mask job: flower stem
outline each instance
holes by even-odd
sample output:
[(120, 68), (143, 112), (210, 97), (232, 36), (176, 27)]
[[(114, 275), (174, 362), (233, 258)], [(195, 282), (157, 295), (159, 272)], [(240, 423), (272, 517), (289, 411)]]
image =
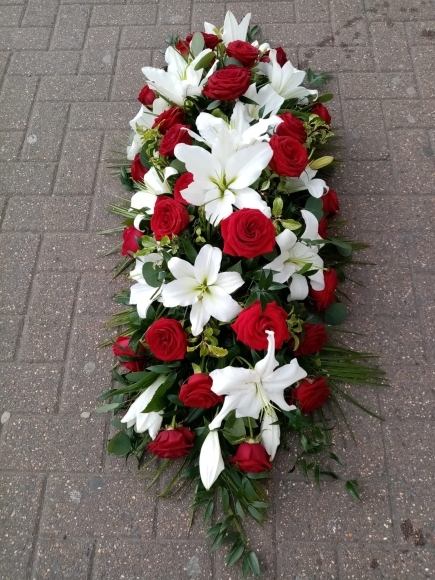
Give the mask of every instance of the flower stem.
[(254, 439), (253, 428), (252, 429), (251, 419), (252, 418), (248, 417), (248, 422), (250, 434), (250, 436), (253, 440)]

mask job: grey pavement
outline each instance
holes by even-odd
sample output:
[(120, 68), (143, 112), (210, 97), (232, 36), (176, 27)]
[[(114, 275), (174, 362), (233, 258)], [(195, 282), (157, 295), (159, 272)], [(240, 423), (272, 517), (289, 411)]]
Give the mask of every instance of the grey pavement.
[(337, 453), (347, 462), (342, 474), (359, 478), (363, 503), (357, 504), (346, 495), (342, 482), (326, 482), (320, 492), (298, 474), (287, 474), (291, 459), (279, 456), (269, 489), (274, 505), (273, 516), (261, 532), (252, 526), (250, 535), (263, 563), (264, 579), (435, 579), (435, 396), (435, 180), (435, 5), (433, 0), (297, 0), (291, 1), (83, 0), (0, 0), (0, 481), (0, 580), (130, 580), (189, 579), (238, 580), (239, 570), (224, 570), (224, 553), (210, 554), (200, 521), (189, 531), (187, 501), (156, 500), (153, 491), (147, 493), (133, 466), (105, 455), (106, 419), (94, 413), (98, 393), (108, 388), (111, 353), (97, 346), (108, 335), (102, 325), (114, 309), (110, 299), (120, 284), (109, 284), (114, 258), (97, 256), (115, 243), (95, 233), (118, 222), (104, 210), (123, 190), (106, 168), (128, 133), (128, 122), (138, 110), (137, 94), (142, 85), (141, 66), (162, 63), (163, 40), (169, 32), (189, 33), (207, 20), (220, 25), (228, 8), (240, 17), (249, 10), (262, 27), (262, 37), (285, 47), (292, 63), (336, 73), (327, 90), (337, 95), (330, 109), (341, 139), (343, 164), (333, 183), (340, 199), (348, 233), (373, 245), (362, 257), (378, 266), (354, 269), (352, 275), (366, 286), (347, 285), (352, 304), (347, 327), (364, 335), (347, 335), (351, 345), (378, 352), (393, 387), (381, 392), (357, 390), (359, 396), (387, 419), (382, 424), (349, 408), (358, 445), (337, 436)]

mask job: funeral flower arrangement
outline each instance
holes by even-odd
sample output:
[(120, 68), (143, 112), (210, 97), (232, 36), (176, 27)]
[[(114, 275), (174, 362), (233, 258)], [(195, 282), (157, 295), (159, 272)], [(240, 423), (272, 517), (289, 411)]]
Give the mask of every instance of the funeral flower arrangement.
[[(330, 114), (324, 105), (333, 95), (320, 95), (315, 87), (325, 83), (326, 74), (299, 71), (288, 61), (284, 50), (253, 40), (258, 27), (249, 28), (249, 14), (239, 23), (229, 11), (222, 29), (206, 22), (203, 32), (168, 39), (164, 68), (143, 67), (145, 85), (139, 94), (140, 110), (130, 123), (132, 134), (125, 159), (118, 166), (121, 182), (130, 194), (124, 205), (109, 208), (123, 218), (121, 260), (116, 274), (126, 274), (133, 284), (115, 299), (126, 307), (110, 323), (120, 330), (112, 345), (117, 361), (112, 373), (116, 386), (100, 397), (109, 402), (97, 410), (113, 412), (112, 424), (118, 431), (108, 442), (108, 451), (121, 456), (136, 456), (141, 467), (149, 468), (155, 458), (153, 478), (163, 471), (172, 459), (179, 459), (176, 474), (164, 494), (177, 493), (194, 480), (193, 508), (204, 507), (204, 519), (209, 522), (219, 501), (224, 518), (209, 528), (213, 548), (229, 543), (228, 566), (241, 561), (244, 575), (259, 574), (259, 563), (242, 526), (246, 516), (263, 523), (269, 503), (262, 480), (270, 475), (280, 442), (301, 468), (318, 483), (322, 475), (338, 477), (329, 464), (340, 460), (332, 451), (331, 425), (341, 412), (340, 400), (347, 400), (362, 408), (347, 389), (350, 384), (378, 385), (384, 382), (380, 371), (363, 363), (370, 356), (355, 352), (338, 341), (336, 325), (345, 318), (346, 306), (339, 301), (338, 283), (345, 280), (344, 266), (363, 245), (336, 235), (330, 220), (340, 209), (336, 193), (326, 184), (336, 161), (324, 152), (334, 140)], [(346, 481), (347, 490), (358, 498), (357, 481)]]

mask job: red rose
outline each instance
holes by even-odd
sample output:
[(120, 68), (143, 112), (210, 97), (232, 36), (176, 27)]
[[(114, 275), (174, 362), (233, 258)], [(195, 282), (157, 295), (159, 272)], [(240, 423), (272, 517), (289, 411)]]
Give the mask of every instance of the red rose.
[(313, 354), (321, 350), (328, 340), (328, 336), (326, 330), (325, 324), (317, 324), (303, 323), (303, 335), (301, 338), (298, 348), (294, 351), (294, 355), (297, 356), (308, 355)]
[[(218, 44), (222, 42), (216, 35), (203, 32), (200, 33), (203, 35), (205, 47), (209, 49), (214, 50)], [(191, 41), (193, 37), (193, 33), (190, 33), (185, 40), (180, 40), (176, 43), (175, 48), (182, 54), (189, 54), (189, 46)]]
[(180, 360), (184, 358), (187, 348), (187, 335), (184, 331), (180, 322), (174, 319), (160, 318), (149, 327), (145, 334), (145, 339), (151, 351), (156, 358), (165, 361), (171, 361)]
[(180, 458), (188, 455), (193, 446), (194, 434), (187, 427), (178, 427), (174, 428), (170, 428), (159, 433), (154, 441), (148, 445), (148, 450), (155, 455), (161, 458), (170, 459)]
[(179, 203), (172, 198), (164, 196), (158, 196), (150, 223), (150, 227), (154, 234), (155, 240), (160, 241), (165, 236), (172, 238), (173, 235), (176, 235), (185, 229), (189, 223), (189, 214), (184, 206)]
[(311, 288), (310, 289), (310, 295), (313, 299), (315, 301), (317, 310), (321, 311), (326, 309), (334, 303), (334, 297), (336, 288), (338, 284), (338, 280), (336, 272), (334, 269), (330, 269), (324, 272), (324, 277), (325, 287), (322, 291), (317, 291)]
[(229, 65), (225, 68), (217, 71), (210, 76), (206, 87), (201, 91), (204, 95), (214, 100), (219, 100), (228, 101), (237, 99), (247, 91), (251, 82), (251, 73), (249, 69), (233, 65)]
[(321, 407), (330, 394), (329, 386), (327, 383), (325, 378), (307, 378), (302, 380), (298, 386), (292, 391), (293, 400), (299, 403), (300, 410), (305, 414), (307, 414), (316, 409)]
[(326, 239), (327, 235), (328, 221), (325, 217), (322, 217), (319, 223), (318, 228), (318, 232), (319, 234), (322, 238)]
[(312, 108), (311, 113), (318, 115), (326, 124), (330, 125), (331, 123), (331, 116), (327, 108), (321, 103), (318, 103)]
[(141, 231), (137, 229), (133, 226), (125, 227), (122, 234), (123, 242), (121, 252), (122, 256), (130, 255), (131, 252), (137, 252), (140, 248), (137, 238), (141, 239), (143, 235)]
[(268, 218), (258, 209), (242, 209), (235, 212), (221, 222), (221, 234), (224, 240), (223, 252), (232, 256), (251, 258), (271, 252), (275, 245), (275, 229), (272, 221)]
[(139, 154), (136, 154), (133, 161), (131, 165), (131, 176), (134, 181), (138, 182), (142, 182), (145, 174), (148, 172), (148, 169), (144, 167), (141, 163)]
[(226, 51), (228, 56), (232, 58), (236, 59), (245, 67), (250, 68), (254, 65), (258, 58), (259, 54), (259, 50), (249, 43), (240, 40), (236, 40), (229, 43)]
[(156, 97), (155, 93), (147, 86), (149, 85), (145, 85), (141, 90), (138, 96), (138, 99), (140, 103), (147, 107), (149, 107), (150, 104), (151, 106), (156, 98)]
[(290, 336), (287, 325), (287, 312), (274, 302), (269, 302), (263, 312), (261, 308), (260, 302), (256, 301), (251, 305), (243, 310), (238, 316), (236, 320), (231, 326), (237, 335), (237, 339), (245, 344), (252, 349), (257, 350), (262, 350), (267, 349), (268, 345), (266, 330), (274, 331), (275, 335), (275, 345), (277, 349), (281, 348), (284, 341), (289, 340)]
[(292, 137), (298, 141), (302, 144), (306, 141), (307, 136), (304, 124), (300, 119), (294, 116), (291, 113), (287, 112), (277, 116), (283, 120), (276, 128), (276, 134), (279, 136), (287, 136)]
[[(284, 65), (287, 61), (287, 57), (285, 52), (282, 47), (278, 47), (274, 50), (276, 50), (276, 59), (278, 64), (282, 67), (284, 66)], [(261, 59), (261, 62), (270, 62), (269, 51), (267, 51)]]
[(292, 137), (275, 135), (271, 138), (269, 143), (273, 151), (273, 156), (269, 164), (270, 168), (279, 175), (290, 177), (299, 177), (308, 164), (308, 156), (307, 151), (299, 141)]
[(208, 408), (212, 407), (224, 401), (224, 397), (216, 395), (211, 389), (212, 387), (212, 380), (210, 376), (202, 373), (191, 375), (186, 383), (182, 385), (178, 397), (187, 407)]
[(187, 189), (189, 185), (193, 182), (194, 178), (192, 173), (186, 172), (179, 177), (175, 183), (174, 188), (174, 200), (185, 205), (189, 205), (189, 203), (182, 197), (181, 192), (185, 189)]
[(120, 364), (132, 372), (138, 372), (144, 369), (145, 355), (145, 350), (142, 344), (139, 343), (138, 350), (139, 348), (139, 354), (129, 347), (130, 337), (124, 336), (118, 336), (112, 346), (113, 354), (118, 357), (129, 357), (132, 359), (127, 361), (119, 360)]
[(159, 132), (164, 135), (172, 126), (176, 124), (180, 124), (184, 123), (185, 119), (185, 111), (181, 108), (176, 106), (172, 106), (160, 114), (155, 120), (152, 126), (153, 129), (158, 128)]
[(237, 464), (241, 471), (249, 473), (259, 473), (268, 470), (272, 468), (269, 455), (263, 446), (259, 443), (252, 443), (244, 442), (240, 444), (234, 457), (229, 460), (229, 463), (233, 464)]
[(162, 139), (159, 146), (158, 150), (161, 155), (170, 157), (174, 157), (174, 149), (176, 145), (180, 143), (184, 143), (188, 145), (192, 145), (192, 139), (186, 129), (190, 129), (190, 126), (177, 123), (170, 128), (165, 134)]
[(323, 206), (323, 212), (330, 215), (334, 215), (338, 213), (339, 209), (339, 203), (337, 195), (335, 191), (329, 188), (329, 191), (321, 197), (322, 202)]

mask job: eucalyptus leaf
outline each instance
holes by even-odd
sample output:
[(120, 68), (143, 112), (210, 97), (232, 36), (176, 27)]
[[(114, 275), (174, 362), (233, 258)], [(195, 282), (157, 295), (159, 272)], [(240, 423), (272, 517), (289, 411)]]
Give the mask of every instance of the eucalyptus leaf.
[(127, 434), (121, 431), (121, 432), (117, 433), (113, 438), (109, 440), (107, 447), (108, 452), (115, 455), (120, 456), (124, 456), (128, 454), (131, 450), (131, 441)]
[(190, 45), (190, 49), (194, 57), (198, 56), (204, 48), (205, 42), (204, 43), (204, 38), (202, 34), (198, 32), (196, 32), (193, 36)]
[(338, 325), (342, 323), (346, 317), (347, 311), (346, 305), (339, 303), (335, 303), (328, 308), (325, 313), (325, 323), (332, 325)]

